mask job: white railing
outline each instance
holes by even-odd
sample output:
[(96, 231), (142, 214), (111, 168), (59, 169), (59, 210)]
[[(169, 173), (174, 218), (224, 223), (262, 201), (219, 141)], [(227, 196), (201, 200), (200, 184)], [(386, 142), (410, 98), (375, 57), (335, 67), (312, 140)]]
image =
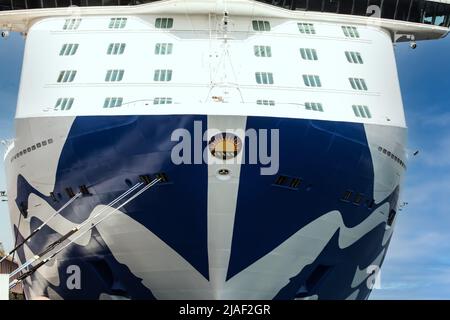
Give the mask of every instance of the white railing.
[(4, 160), (5, 160), (8, 154), (14, 147), (14, 140), (12, 139), (3, 139), (5, 140), (0, 140), (0, 145), (4, 147)]

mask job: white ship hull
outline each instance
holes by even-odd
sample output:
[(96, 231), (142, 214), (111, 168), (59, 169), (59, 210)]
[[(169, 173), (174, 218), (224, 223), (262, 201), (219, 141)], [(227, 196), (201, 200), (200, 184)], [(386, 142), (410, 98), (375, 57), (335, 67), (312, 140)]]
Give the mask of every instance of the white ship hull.
[[(228, 4), (229, 18), (223, 16), (223, 6), (212, 12), (166, 13), (162, 4), (150, 6), (145, 14), (72, 16), (38, 19), (28, 30), (16, 120), (16, 139), (6, 155), (9, 207), (14, 227), (22, 239), (65, 204), (81, 185), (88, 188), (90, 195), (84, 195), (57, 216), (18, 252), (21, 262), (26, 261), (73, 228), (93, 216), (146, 175), (150, 177), (164, 173), (169, 180), (161, 182), (78, 239), (52, 261), (35, 272), (25, 283), (27, 298), (95, 299), (100, 298), (167, 299), (365, 299), (372, 289), (372, 273), (383, 261), (393, 230), (402, 178), (406, 169), (406, 130), (391, 34), (382, 27), (334, 21), (313, 13), (287, 13), (283, 18), (280, 9), (244, 1), (232, 1), (237, 8), (247, 8), (241, 15), (233, 15), (233, 5)], [(241, 158), (214, 164), (175, 164), (171, 154), (176, 143), (171, 136), (177, 129), (207, 137), (202, 145), (205, 149), (212, 136), (207, 130), (222, 132), (236, 130), (244, 149), (248, 148), (245, 130), (279, 130), (279, 158), (277, 170), (269, 175), (261, 175), (262, 164), (251, 164)], [(254, 31), (252, 21), (270, 21), (270, 32)], [(154, 54), (158, 43), (172, 44), (170, 55)], [(156, 20), (161, 17), (173, 19), (173, 27), (166, 29), (158, 28)], [(270, 46), (271, 57), (256, 56), (254, 46)], [(318, 75), (321, 86), (308, 86), (303, 75)], [(171, 70), (171, 80), (157, 81), (156, 70)], [(109, 44), (126, 44), (121, 54), (108, 54)], [(318, 59), (302, 58), (301, 48), (314, 49)], [(258, 83), (258, 73), (271, 73), (273, 83)], [(126, 27), (110, 28), (111, 19), (126, 18)], [(301, 33), (299, 23), (312, 23), (315, 32)], [(104, 81), (115, 71), (124, 70), (120, 81)], [(106, 98), (121, 98), (120, 106), (107, 108)], [(255, 6), (267, 16), (256, 17), (245, 13)], [(76, 29), (67, 30), (67, 19), (81, 19)], [(349, 36), (342, 26), (356, 28), (359, 37)], [(360, 53), (361, 62), (353, 61), (345, 52)], [(77, 45), (74, 55), (62, 49), (67, 44)], [(320, 103), (321, 109), (306, 108), (309, 102)], [(217, 173), (223, 168), (229, 173), (225, 180)], [(77, 71), (75, 76), (63, 75), (60, 71)], [(350, 79), (364, 80), (361, 86)], [(73, 279), (79, 271), (80, 283)]]

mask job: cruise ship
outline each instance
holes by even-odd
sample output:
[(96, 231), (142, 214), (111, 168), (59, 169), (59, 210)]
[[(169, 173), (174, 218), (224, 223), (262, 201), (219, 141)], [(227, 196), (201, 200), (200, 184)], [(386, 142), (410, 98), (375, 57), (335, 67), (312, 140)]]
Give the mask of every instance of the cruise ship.
[(20, 283), (29, 299), (367, 299), (376, 282), (395, 227), (403, 178), (407, 169), (407, 132), (394, 52), (395, 43), (408, 41), (414, 50), (418, 41), (446, 37), (450, 23), (450, 0), (290, 0), (276, 1), (228, 0), (174, 0), (152, 1), (118, 0), (0, 0), (0, 28), (5, 39), (12, 32), (20, 32), (26, 40), (15, 121), (15, 137), (8, 146), (4, 158), (7, 177), (8, 205), (17, 246), (12, 250), (21, 264), (11, 275), (11, 288)]

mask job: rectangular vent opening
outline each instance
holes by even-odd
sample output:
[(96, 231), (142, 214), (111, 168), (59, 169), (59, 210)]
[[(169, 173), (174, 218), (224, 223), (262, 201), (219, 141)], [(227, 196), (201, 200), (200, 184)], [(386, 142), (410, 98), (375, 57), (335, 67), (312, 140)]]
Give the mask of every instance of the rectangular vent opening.
[(293, 178), (291, 181), (290, 186), (292, 188), (296, 188), (296, 190), (299, 186), (301, 182), (301, 179), (297, 178)]
[(65, 191), (66, 193), (69, 197), (70, 198), (74, 197), (75, 195), (75, 194), (72, 188), (71, 187), (67, 187), (66, 189), (65, 187)]
[(284, 188), (298, 190), (300, 186), (302, 183), (302, 179), (298, 177), (295, 177), (283, 175), (278, 175), (280, 176), (277, 176), (273, 184), (272, 183), (273, 186), (282, 187)]
[(341, 201), (348, 202), (350, 202), (350, 199), (353, 193), (351, 190), (346, 190), (342, 196), (341, 199)]
[(364, 195), (360, 193), (356, 194), (356, 195), (354, 199), (353, 204), (358, 205), (360, 205), (364, 197)]
[(55, 194), (53, 193), (55, 192), (50, 192), (50, 196), (54, 202), (58, 202), (58, 201)]
[(141, 181), (142, 182), (146, 184), (150, 184), (152, 180), (150, 176), (151, 175), (143, 175), (139, 176), (139, 178)]
[(86, 196), (87, 195), (91, 195), (91, 192), (90, 194), (89, 190), (86, 185), (81, 185), (79, 188), (79, 189), (82, 194), (82, 195)]
[(158, 173), (157, 175), (156, 173), (156, 178), (158, 178), (161, 180), (158, 182), (162, 183), (166, 183), (170, 181), (169, 180), (166, 174), (164, 173)]
[(287, 181), (287, 177), (285, 176), (279, 175), (281, 176), (278, 176), (275, 182), (275, 185), (285, 185), (286, 181)]

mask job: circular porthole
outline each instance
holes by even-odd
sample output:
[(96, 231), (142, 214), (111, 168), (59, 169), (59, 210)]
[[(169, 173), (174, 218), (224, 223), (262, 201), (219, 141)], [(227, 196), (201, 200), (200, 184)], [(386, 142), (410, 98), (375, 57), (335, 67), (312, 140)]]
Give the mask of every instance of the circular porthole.
[(228, 160), (234, 158), (238, 155), (242, 148), (242, 142), (240, 138), (234, 134), (230, 133), (223, 132), (215, 135), (211, 138), (208, 145), (210, 153), (215, 157), (222, 160)]

